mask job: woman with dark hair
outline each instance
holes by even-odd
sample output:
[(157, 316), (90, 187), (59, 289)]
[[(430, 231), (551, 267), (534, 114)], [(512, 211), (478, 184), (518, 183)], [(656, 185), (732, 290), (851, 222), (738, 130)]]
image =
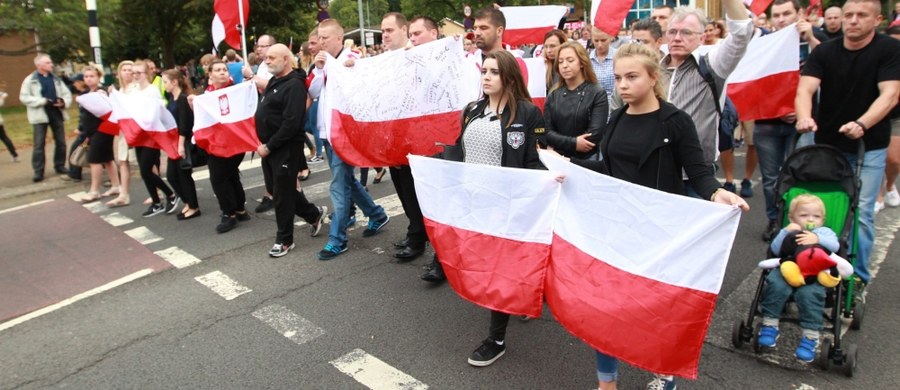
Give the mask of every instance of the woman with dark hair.
[(193, 93), (187, 77), (177, 70), (172, 69), (162, 72), (162, 82), (168, 96), (167, 108), (176, 120), (179, 134), (178, 156), (169, 156), (167, 167), (167, 180), (184, 203), (184, 207), (177, 215), (177, 220), (185, 220), (201, 216), (195, 183), (192, 177), (192, 146), (190, 142), (193, 135), (193, 113), (188, 103), (187, 96)]
[(581, 45), (575, 42), (568, 42), (559, 47), (554, 67), (558, 70), (561, 79), (551, 88), (544, 107), (544, 120), (546, 127), (546, 144), (567, 157), (587, 158), (595, 153), (607, 121), (609, 112), (607, 93), (599, 84), (592, 68), (588, 53)]
[(546, 68), (546, 74), (545, 78), (546, 88), (548, 92), (558, 82), (559, 78), (558, 70), (554, 64), (555, 62), (559, 47), (564, 43), (568, 42), (568, 38), (562, 30), (555, 29), (547, 32), (544, 36), (542, 56), (543, 56)]
[[(79, 112), (79, 131), (83, 132), (89, 140), (89, 146), (87, 160), (90, 165), (91, 175), (91, 184), (87, 194), (80, 200), (86, 203), (98, 200), (105, 196), (111, 196), (119, 193), (119, 181), (117, 169), (114, 163), (113, 146), (114, 136), (97, 130), (103, 121), (81, 106)], [(86, 89), (83, 93), (107, 93), (99, 86), (103, 73), (96, 65), (89, 65), (82, 72)], [(103, 171), (105, 167), (110, 179), (111, 189), (102, 195), (99, 192), (102, 181)]]
[[(245, 209), (246, 197), (240, 178), (240, 172), (239, 167), (246, 153), (239, 153), (232, 156), (218, 156), (206, 151), (208, 155), (207, 163), (210, 175), (210, 181), (222, 212), (221, 221), (216, 227), (217, 233), (225, 233), (235, 228), (238, 221), (250, 221), (250, 216)], [(221, 60), (215, 58), (208, 67), (208, 83), (207, 92), (213, 91), (231, 86), (232, 82), (225, 63)]]
[[(481, 68), (483, 97), (469, 104), (464, 111), (463, 128), (460, 136), (455, 145), (445, 148), (444, 159), (469, 163), (516, 168), (543, 169), (537, 153), (535, 131), (543, 131), (543, 121), (540, 110), (532, 103), (516, 59), (507, 51), (497, 51), (487, 55)], [(492, 310), (489, 335), (467, 360), (472, 366), (488, 366), (505, 353), (505, 334), (510, 314)]]

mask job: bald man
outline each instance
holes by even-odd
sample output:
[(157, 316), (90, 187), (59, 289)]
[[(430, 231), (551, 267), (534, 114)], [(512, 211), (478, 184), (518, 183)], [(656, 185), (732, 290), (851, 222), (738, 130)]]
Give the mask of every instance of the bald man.
[(310, 236), (317, 236), (321, 228), (326, 210), (324, 206), (320, 208), (309, 202), (302, 191), (297, 191), (296, 177), (299, 171), (307, 165), (303, 152), (303, 142), (307, 89), (305, 83), (305, 72), (301, 70), (294, 71), (292, 67), (292, 53), (284, 44), (276, 44), (268, 48), (263, 64), (272, 75), (260, 99), (255, 118), (257, 135), (261, 143), (257, 151), (262, 158), (262, 167), (264, 171), (268, 170), (273, 184), (273, 196), (277, 228), (275, 244), (269, 252), (270, 257), (282, 257), (295, 247), (293, 240), (294, 214), (299, 215), (311, 226)]
[(843, 38), (842, 22), (843, 12), (841, 8), (836, 6), (832, 6), (825, 10), (824, 15), (824, 22), (823, 31), (828, 40), (839, 38)]

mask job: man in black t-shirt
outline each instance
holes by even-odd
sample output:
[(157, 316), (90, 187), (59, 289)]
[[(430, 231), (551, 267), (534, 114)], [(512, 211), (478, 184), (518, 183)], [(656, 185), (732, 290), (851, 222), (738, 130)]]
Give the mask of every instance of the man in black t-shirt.
[[(868, 262), (874, 239), (874, 203), (883, 177), (887, 148), (890, 138), (888, 115), (900, 97), (900, 42), (874, 31), (882, 19), (880, 2), (876, 0), (849, 0), (843, 7), (844, 40), (833, 40), (822, 43), (812, 52), (802, 70), (796, 98), (797, 132), (815, 132), (816, 143), (832, 145), (844, 152), (853, 165), (857, 160), (857, 140), (862, 139), (865, 144), (859, 206), (859, 233), (855, 274), (866, 284), (869, 280)], [(812, 114), (812, 97), (821, 86), (819, 107), (815, 119)]]

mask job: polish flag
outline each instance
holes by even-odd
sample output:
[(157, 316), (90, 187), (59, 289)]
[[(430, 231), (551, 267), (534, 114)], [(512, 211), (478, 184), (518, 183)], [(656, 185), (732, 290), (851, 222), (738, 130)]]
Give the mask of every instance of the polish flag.
[(118, 125), (109, 121), (112, 111), (112, 106), (109, 98), (106, 93), (96, 92), (89, 93), (80, 95), (75, 98), (80, 106), (103, 121), (99, 126), (98, 131), (114, 136), (119, 135), (120, 131)]
[(778, 118), (794, 112), (794, 101), (799, 80), (799, 49), (800, 35), (792, 25), (776, 32), (751, 40), (745, 55), (727, 80), (727, 93), (733, 102), (742, 121), (762, 119)]
[(749, 7), (750, 11), (755, 15), (760, 15), (764, 14), (766, 10), (769, 6), (774, 0), (743, 0), (744, 4)]
[(547, 93), (546, 76), (546, 65), (543, 58), (517, 58), (522, 75), (533, 103), (543, 112)]
[(593, 26), (613, 37), (617, 37), (620, 30), (623, 26), (623, 22), (628, 13), (635, 1), (636, 0), (592, 0), (591, 7), (591, 11)]
[(408, 156), (414, 178), (416, 192), (423, 213), (426, 229), (452, 288), (463, 298), (481, 306), (510, 314), (537, 317), (541, 314), (544, 279), (550, 252), (553, 218), (560, 187), (550, 172), (539, 170), (515, 169), (463, 163), (418, 156)]
[[(246, 27), (249, 14), (249, 0), (215, 0), (214, 5), (215, 16), (212, 22), (212, 34), (214, 47), (218, 47), (223, 40), (231, 47), (237, 49), (241, 49), (241, 32), (238, 28), (238, 24)], [(243, 11), (243, 22), (241, 19), (238, 1), (242, 1)]]
[(551, 5), (546, 6), (524, 6), (502, 7), (499, 10), (504, 14), (506, 21), (506, 28), (503, 34), (503, 42), (512, 46), (519, 46), (525, 44), (543, 44), (544, 34), (553, 29), (557, 28), (561, 19), (565, 16), (567, 10), (566, 6)]
[(179, 136), (176, 122), (172, 114), (163, 106), (163, 102), (156, 91), (152, 88), (148, 88), (148, 92), (122, 93), (118, 91), (112, 91), (110, 98), (112, 113), (108, 120), (119, 125), (128, 145), (153, 148), (162, 150), (169, 156), (178, 157), (178, 142)]
[(253, 83), (245, 82), (225, 88), (207, 92), (197, 96), (193, 100), (194, 116), (194, 143), (211, 155), (226, 158), (239, 154), (256, 150), (260, 144), (256, 131), (255, 122), (255, 114), (258, 103), (258, 91)]
[(334, 149), (342, 159), (350, 165), (364, 167), (407, 165), (407, 154), (432, 155), (442, 151), (442, 144), (454, 144), (460, 134), (462, 109), (479, 96), (479, 72), (465, 59), (461, 40), (446, 38), (404, 50), (391, 51), (378, 56), (357, 60), (352, 68), (338, 61), (326, 61), (326, 73), (328, 77), (323, 97), (320, 101), (325, 118), (326, 132)]
[(568, 330), (593, 348), (650, 372), (696, 378), (701, 350), (722, 282), (740, 217), (739, 209), (706, 201), (665, 193), (629, 183), (576, 166), (542, 151), (541, 159), (551, 172), (560, 172), (566, 176), (558, 202), (545, 289), (547, 302), (557, 320)]

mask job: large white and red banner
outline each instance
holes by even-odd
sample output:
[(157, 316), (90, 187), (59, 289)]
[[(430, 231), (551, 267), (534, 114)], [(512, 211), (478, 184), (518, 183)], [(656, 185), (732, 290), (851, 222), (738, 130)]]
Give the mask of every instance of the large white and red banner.
[[(211, 28), (214, 47), (218, 47), (220, 43), (224, 40), (228, 46), (237, 49), (241, 49), (241, 32), (238, 28), (239, 24), (246, 28), (250, 10), (249, 5), (249, 0), (215, 0), (214, 5), (214, 11), (215, 13)], [(238, 1), (242, 1), (243, 11), (243, 20), (241, 20)]]
[[(416, 156), (409, 158), (429, 236), (454, 290), (463, 297), (482, 306), (514, 314), (539, 314), (541, 300), (544, 296), (556, 319), (568, 330), (595, 349), (652, 372), (696, 378), (700, 354), (724, 274), (740, 215), (739, 209), (644, 188), (581, 168), (542, 152), (542, 160), (550, 171), (499, 168), (448, 162)], [(566, 177), (561, 185), (552, 179), (560, 174)]]
[(109, 98), (107, 94), (102, 92), (92, 92), (80, 95), (75, 98), (80, 106), (95, 116), (101, 119), (101, 123), (99, 126), (98, 131), (114, 136), (119, 135), (120, 131), (118, 125), (109, 121), (112, 111), (112, 106)]
[(751, 40), (745, 55), (727, 80), (727, 93), (734, 104), (742, 121), (777, 118), (794, 112), (794, 101), (800, 77), (799, 68), (799, 49), (800, 35), (792, 25), (776, 32)]
[(442, 144), (454, 144), (460, 133), (462, 109), (470, 102), (478, 99), (480, 86), (478, 69), (465, 59), (461, 40), (447, 38), (405, 50), (391, 51), (375, 57), (360, 59), (351, 67), (333, 60), (326, 62), (327, 81), (324, 93), (324, 112), (329, 120), (325, 121), (333, 148), (344, 161), (353, 166), (394, 166), (407, 164), (407, 154), (430, 155), (440, 152)]
[(258, 92), (254, 84), (246, 82), (225, 88), (212, 91), (197, 96), (193, 99), (194, 117), (194, 126), (193, 131), (195, 144), (211, 155), (226, 158), (238, 154), (257, 150), (260, 143), (256, 132), (255, 121), (255, 114), (258, 103)]
[(516, 47), (525, 44), (542, 44), (544, 36), (547, 32), (558, 27), (560, 21), (565, 15), (568, 9), (564, 6), (556, 5), (549, 5), (545, 6), (523, 6), (501, 7), (500, 10), (503, 13), (506, 20), (506, 28), (503, 34), (503, 43)]
[[(623, 22), (628, 13), (635, 1), (636, 0), (592, 0), (591, 7), (591, 17), (593, 26), (613, 37), (617, 37), (619, 32), (623, 27)], [(589, 37), (584, 39), (591, 39)]]
[(131, 93), (122, 93), (118, 91), (112, 91), (110, 98), (112, 113), (108, 120), (118, 124), (129, 146), (136, 146), (153, 148), (162, 150), (169, 156), (174, 157), (178, 156), (178, 142), (179, 136), (176, 122), (172, 114), (164, 107), (163, 102), (155, 88), (148, 88), (143, 91), (138, 91)]

